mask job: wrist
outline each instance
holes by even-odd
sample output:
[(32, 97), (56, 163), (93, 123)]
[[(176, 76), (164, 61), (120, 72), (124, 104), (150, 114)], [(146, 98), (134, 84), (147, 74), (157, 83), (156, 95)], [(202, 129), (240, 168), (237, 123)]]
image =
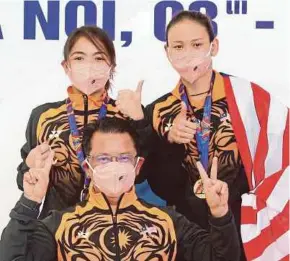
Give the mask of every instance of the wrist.
[(35, 202), (39, 204), (41, 204), (42, 201), (44, 197), (40, 198), (40, 197), (31, 196), (27, 195), (24, 191), (24, 197), (29, 200)]
[(130, 115), (130, 118), (136, 121), (143, 120), (144, 118), (144, 114), (141, 106), (140, 109), (135, 112), (131, 117)]
[(211, 215), (216, 218), (220, 218), (225, 216), (229, 211), (229, 208), (227, 204), (226, 206), (211, 208), (210, 209)]

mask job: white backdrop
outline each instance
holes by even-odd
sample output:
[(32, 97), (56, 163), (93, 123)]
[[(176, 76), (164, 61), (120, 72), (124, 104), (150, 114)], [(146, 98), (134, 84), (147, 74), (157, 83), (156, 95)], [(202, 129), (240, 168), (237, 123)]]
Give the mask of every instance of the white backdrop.
[[(8, 221), (8, 214), (21, 194), (16, 185), (17, 166), (20, 162), (20, 149), (25, 141), (25, 129), (31, 110), (36, 106), (46, 102), (61, 100), (66, 97), (66, 89), (68, 82), (60, 64), (62, 60), (62, 48), (66, 38), (65, 29), (65, 8), (68, 1), (61, 0), (59, 16), (59, 40), (46, 40), (38, 21), (36, 23), (36, 39), (24, 40), (24, 3), (29, 1), (15, 0), (0, 0), (0, 122), (0, 198), (1, 202), (0, 223), (0, 233)], [(247, 14), (228, 15), (226, 11), (226, 5), (234, 5), (234, 0), (219, 0), (207, 1), (179, 0), (186, 10), (191, 2), (212, 2), (217, 6), (218, 14), (215, 20), (218, 25), (218, 36), (220, 40), (220, 53), (214, 61), (215, 69), (246, 78), (259, 84), (271, 93), (279, 97), (282, 102), (289, 105), (290, 67), (290, 37), (289, 28), (290, 20), (289, 15), (290, 11), (289, 0), (243, 0), (247, 5)], [(154, 18), (154, 9), (159, 0), (115, 0), (116, 34), (115, 44), (117, 55), (117, 71), (114, 83), (113, 98), (117, 91), (123, 88), (135, 88), (140, 78), (145, 80), (142, 97), (143, 103), (147, 104), (163, 94), (171, 90), (175, 85), (178, 77), (167, 61), (163, 47), (164, 43), (156, 39), (154, 35), (154, 19), (160, 19), (159, 14)], [(133, 36), (131, 44), (127, 47), (122, 47), (123, 43), (120, 39), (120, 31), (131, 31)], [(255, 29), (256, 20), (267, 20), (274, 21), (274, 29)], [(95, 0), (98, 12), (97, 23), (102, 28), (102, 15), (103, 1)], [(45, 17), (47, 16), (48, 0), (34, 1), (39, 2)], [(78, 25), (82, 25), (84, 20), (83, 10), (80, 6), (78, 10)], [(171, 12), (167, 11), (167, 21), (171, 16)]]

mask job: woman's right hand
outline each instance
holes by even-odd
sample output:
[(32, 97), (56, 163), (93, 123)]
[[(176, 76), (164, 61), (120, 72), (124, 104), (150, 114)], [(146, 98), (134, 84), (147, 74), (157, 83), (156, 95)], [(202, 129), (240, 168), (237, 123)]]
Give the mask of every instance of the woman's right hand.
[(50, 147), (47, 142), (43, 142), (45, 143), (40, 144), (30, 151), (26, 159), (26, 165), (30, 168), (43, 168), (46, 160), (50, 154)]
[(43, 199), (46, 193), (49, 182), (49, 176), (51, 167), (53, 163), (54, 153), (53, 151), (49, 150), (47, 158), (43, 161), (43, 165), (44, 164), (42, 168), (30, 168), (30, 170), (24, 174), (23, 181), (24, 194), (27, 199), (40, 203)]
[(181, 110), (174, 120), (172, 126), (169, 131), (168, 136), (168, 141), (171, 143), (185, 144), (190, 143), (190, 142), (193, 138), (196, 132), (197, 124), (187, 120), (187, 109), (186, 105), (183, 101), (181, 104)]

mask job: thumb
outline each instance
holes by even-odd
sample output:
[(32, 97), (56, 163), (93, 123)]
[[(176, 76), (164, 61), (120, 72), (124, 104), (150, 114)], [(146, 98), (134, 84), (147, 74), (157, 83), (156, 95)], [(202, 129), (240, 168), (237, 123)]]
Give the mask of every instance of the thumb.
[(139, 94), (141, 97), (143, 82), (144, 84), (144, 80), (142, 80), (138, 82), (138, 85), (135, 92)]

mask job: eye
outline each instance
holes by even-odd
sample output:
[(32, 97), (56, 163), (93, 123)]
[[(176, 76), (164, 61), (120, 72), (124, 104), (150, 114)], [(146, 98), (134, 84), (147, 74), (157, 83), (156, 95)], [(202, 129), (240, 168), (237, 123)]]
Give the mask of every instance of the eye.
[(79, 61), (84, 60), (84, 58), (80, 56), (77, 56), (72, 59), (75, 60)]
[(118, 157), (118, 162), (125, 163), (132, 162), (133, 156), (128, 154), (123, 154)]
[(175, 45), (173, 48), (176, 50), (182, 50), (183, 48), (183, 46), (181, 45)]
[(96, 162), (99, 164), (106, 164), (110, 162), (111, 162), (111, 157), (103, 155), (99, 156), (96, 157)]
[(198, 48), (202, 46), (204, 44), (200, 43), (193, 43), (192, 46), (196, 48)]
[(95, 58), (95, 60), (100, 61), (104, 61), (105, 60), (104, 57), (100, 56), (99, 56)]

